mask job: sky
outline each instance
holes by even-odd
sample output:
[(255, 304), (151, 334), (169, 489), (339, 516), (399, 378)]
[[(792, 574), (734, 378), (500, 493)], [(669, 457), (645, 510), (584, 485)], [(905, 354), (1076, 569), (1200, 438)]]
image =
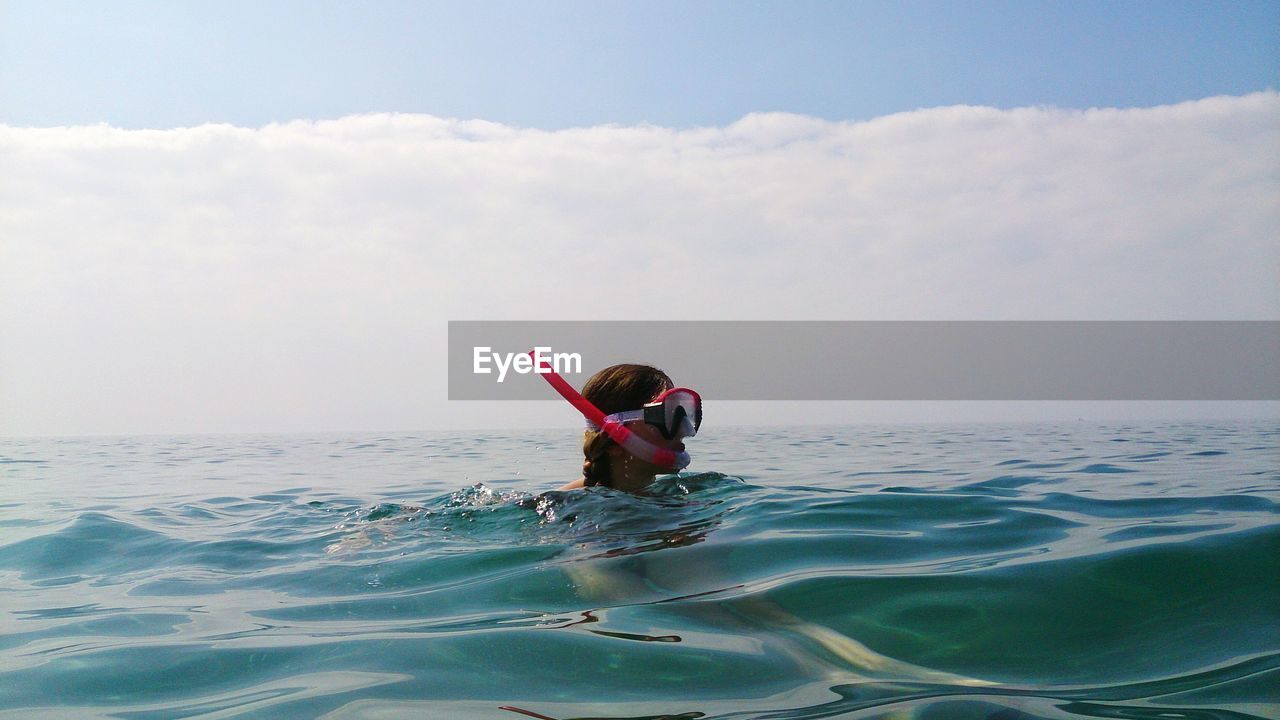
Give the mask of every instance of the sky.
[(544, 129), (603, 125), (724, 126), (752, 112), (786, 112), (833, 120), (865, 120), (896, 112), (949, 105), (1093, 107), (1144, 107), (1280, 86), (1280, 6), (1273, 2), (1080, 1), (940, 2), (432, 2), (392, 0), (365, 3), (324, 0), (181, 2), (5, 0), (0, 3), (0, 121), (21, 127), (107, 123), (124, 128), (174, 128), (214, 122), (249, 127), (297, 119), (332, 119), (353, 114), (384, 112), (419, 113)]
[[(558, 403), (447, 403), (444, 372), (448, 319), (1280, 319), (1280, 5), (1273, 3), (571, 3), (0, 3), (0, 435), (318, 431), (577, 425)], [(735, 403), (721, 411), (729, 422), (813, 422), (1242, 414), (1277, 417), (1276, 403), (1194, 405)]]

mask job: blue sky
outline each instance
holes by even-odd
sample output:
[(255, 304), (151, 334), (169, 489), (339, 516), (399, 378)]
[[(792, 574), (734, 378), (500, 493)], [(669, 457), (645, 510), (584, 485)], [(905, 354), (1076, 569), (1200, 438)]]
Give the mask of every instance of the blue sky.
[(253, 128), (274, 121), (333, 118), (367, 112), (412, 112), (548, 129), (606, 124), (654, 124), (676, 128), (727, 124), (753, 111), (783, 111), (834, 120), (863, 120), (895, 112), (957, 104), (994, 106), (1143, 107), (1227, 94), (1238, 95), (1280, 86), (1280, 2), (452, 2), (226, 2), (83, 2), (4, 0), (0, 3), (0, 122), (19, 127), (105, 123), (124, 128), (173, 128), (219, 121)]
[[(1280, 310), (1280, 2), (364, 2), (83, 2), (0, 0), (0, 435), (581, 426), (563, 403), (448, 403), (445, 331), (449, 320), (1278, 320)], [(1107, 408), (761, 403), (717, 410), (720, 423), (1104, 417)], [(1219, 413), (1215, 408), (1160, 405), (1115, 411), (1132, 416)], [(654, 302), (654, 282), (693, 291), (684, 303)], [(1276, 402), (1226, 413), (1280, 415)]]

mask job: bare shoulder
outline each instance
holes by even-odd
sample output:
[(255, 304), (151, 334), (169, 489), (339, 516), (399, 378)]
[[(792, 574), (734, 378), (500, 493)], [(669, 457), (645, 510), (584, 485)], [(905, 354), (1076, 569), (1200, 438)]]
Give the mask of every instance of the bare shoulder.
[(585, 480), (581, 477), (560, 488), (557, 490), (564, 491), (585, 488)]

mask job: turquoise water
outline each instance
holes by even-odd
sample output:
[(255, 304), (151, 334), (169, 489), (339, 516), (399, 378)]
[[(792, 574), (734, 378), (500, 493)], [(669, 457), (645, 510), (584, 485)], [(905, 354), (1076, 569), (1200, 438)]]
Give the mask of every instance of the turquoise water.
[(1280, 433), (1274, 423), (1096, 425), (1081, 424), (758, 429), (712, 428), (690, 443), (696, 471), (660, 482), (643, 498), (608, 491), (546, 492), (573, 477), (580, 461), (573, 432), (166, 437), (0, 440), (0, 717), (656, 718), (1280, 718)]

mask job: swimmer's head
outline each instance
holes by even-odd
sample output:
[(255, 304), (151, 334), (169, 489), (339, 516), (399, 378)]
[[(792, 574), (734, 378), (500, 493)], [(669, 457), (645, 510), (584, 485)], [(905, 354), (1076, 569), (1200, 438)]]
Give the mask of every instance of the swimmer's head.
[[(606, 416), (641, 408), (674, 387), (674, 383), (666, 373), (654, 367), (638, 364), (620, 364), (603, 369), (591, 377), (583, 387), (582, 395)], [(586, 486), (613, 486), (625, 477), (649, 477), (666, 471), (628, 454), (602, 431), (590, 429), (584, 435), (583, 450), (584, 454), (583, 475)], [(683, 450), (681, 438), (665, 438), (658, 429), (645, 423), (636, 423), (628, 426), (634, 433), (658, 447)]]

